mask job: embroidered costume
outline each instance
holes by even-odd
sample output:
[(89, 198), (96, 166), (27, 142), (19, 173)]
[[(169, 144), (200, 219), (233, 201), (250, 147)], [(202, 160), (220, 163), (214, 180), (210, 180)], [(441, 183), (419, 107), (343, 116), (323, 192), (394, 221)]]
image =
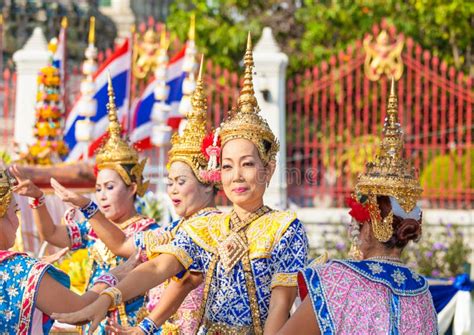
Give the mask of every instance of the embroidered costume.
[[(173, 254), (188, 271), (202, 272), (205, 276), (204, 299), (198, 320), (200, 324), (198, 334), (263, 334), (263, 327), (267, 317), (272, 288), (279, 286), (297, 287), (296, 273), (305, 266), (307, 261), (308, 241), (302, 225), (293, 212), (274, 211), (264, 206), (242, 221), (236, 213), (211, 215), (190, 220), (176, 233), (176, 237), (170, 244), (157, 247), (155, 252)], [(222, 125), (219, 136), (222, 145), (233, 139), (244, 138), (255, 144), (265, 165), (274, 160), (279, 146), (277, 140), (266, 122), (260, 115), (253, 88), (252, 77), (253, 60), (250, 36), (244, 61), (246, 66), (243, 86), (239, 100), (238, 107)], [(215, 164), (210, 164), (209, 169), (215, 169)], [(214, 148), (218, 141), (213, 141)], [(207, 176), (216, 177), (213, 173)]]
[[(203, 63), (201, 59), (201, 66), (196, 84), (196, 88), (191, 98), (192, 109), (187, 116), (187, 122), (182, 134), (174, 134), (171, 142), (172, 146), (169, 153), (169, 166), (173, 163), (179, 161), (188, 165), (192, 170), (195, 176), (201, 184), (213, 184), (204, 178), (202, 172), (207, 168), (209, 157), (204, 154), (202, 144), (206, 136), (207, 101), (203, 86), (202, 73)], [(178, 230), (190, 220), (220, 213), (216, 208), (204, 208), (188, 218), (175, 221), (168, 226), (157, 230), (135, 234), (135, 245), (141, 251), (143, 260), (152, 259), (159, 254), (158, 250), (164, 245), (171, 243), (175, 237)], [(197, 331), (199, 310), (202, 304), (204, 284), (190, 292), (177, 311), (159, 330), (164, 334), (193, 334)], [(150, 291), (150, 302), (147, 308), (151, 311), (158, 304), (161, 296), (170, 282), (166, 282)], [(182, 278), (185, 273), (183, 272), (175, 277)]]
[[(107, 169), (112, 169), (118, 173), (127, 186), (136, 183), (138, 196), (143, 196), (148, 186), (148, 182), (144, 182), (142, 175), (146, 161), (139, 161), (138, 152), (127, 144), (121, 137), (121, 127), (118, 121), (113, 88), (109, 77), (108, 93), (110, 102), (107, 104), (109, 121), (108, 132), (109, 137), (96, 156), (96, 162), (98, 170)], [(87, 288), (92, 287), (96, 278), (122, 263), (126, 259), (114, 255), (97, 236), (88, 221), (78, 222), (68, 219), (70, 213), (66, 213), (65, 217), (72, 250), (87, 248), (91, 260)], [(115, 311), (111, 312), (110, 316), (116, 319), (119, 324), (133, 326), (146, 315), (146, 299), (142, 296), (120, 305)], [(138, 232), (156, 229), (160, 226), (152, 219), (137, 215), (119, 225), (127, 237), (132, 237)], [(105, 320), (96, 332), (98, 334), (105, 334)]]
[[(322, 334), (437, 334), (437, 318), (426, 280), (399, 262), (387, 261), (388, 257), (375, 257), (363, 260), (334, 260), (322, 265), (310, 266), (299, 275), (300, 292), (303, 298), (307, 293)], [(388, 243), (394, 235), (393, 224), (394, 216), (404, 219), (410, 219), (421, 222), (421, 211), (416, 205), (421, 195), (422, 190), (410, 162), (403, 158), (404, 149), (403, 134), (398, 118), (398, 105), (393, 78), (380, 150), (374, 162), (367, 163), (365, 172), (361, 174), (355, 187), (355, 193), (347, 203), (351, 208), (349, 214), (353, 217), (351, 234), (357, 237), (361, 224), (369, 224), (378, 243)], [(383, 217), (376, 196), (388, 196), (392, 210)], [(351, 251), (354, 256), (363, 257), (360, 249), (358, 238), (355, 237)]]
[(326, 264), (313, 266), (304, 270), (299, 277), (301, 299), (309, 295), (321, 333), (322, 334), (437, 334), (437, 323), (436, 314), (426, 279), (402, 265), (392, 262), (375, 260), (351, 261), (333, 260)]
[(48, 334), (53, 322), (49, 317), (36, 308), (36, 301), (38, 289), (42, 278), (46, 273), (63, 285), (68, 288), (70, 284), (69, 277), (64, 273), (47, 263), (39, 261), (22, 253), (7, 251), (0, 251), (0, 311), (0, 334), (17, 335), (37, 335)]

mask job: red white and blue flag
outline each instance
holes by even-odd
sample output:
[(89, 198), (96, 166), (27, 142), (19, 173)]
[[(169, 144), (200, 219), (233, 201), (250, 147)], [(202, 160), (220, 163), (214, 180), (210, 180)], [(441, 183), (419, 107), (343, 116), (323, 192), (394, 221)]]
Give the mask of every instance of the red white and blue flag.
[(62, 24), (59, 34), (58, 39), (56, 50), (53, 55), (53, 63), (52, 65), (60, 70), (60, 74), (62, 79), (62, 82), (65, 82), (64, 77), (65, 73), (66, 51), (66, 28), (65, 24)]
[[(154, 90), (159, 81), (155, 80), (146, 87), (143, 93), (133, 105), (132, 110), (132, 118), (130, 135), (130, 139), (137, 149), (144, 150), (152, 148), (151, 137), (153, 124), (151, 118), (153, 107), (155, 101)], [(179, 124), (183, 117), (179, 112), (179, 105), (183, 95), (182, 87), (186, 74), (183, 70), (185, 51), (185, 46), (181, 51), (176, 54), (170, 61), (168, 66), (166, 83), (169, 87), (169, 95), (166, 102), (171, 108), (167, 124), (175, 130), (179, 128)]]
[[(130, 88), (129, 87), (131, 71), (131, 49), (129, 41), (127, 39), (111, 56), (107, 58), (94, 75), (95, 89), (95, 93), (93, 97), (97, 100), (97, 111), (95, 116), (90, 119), (94, 122), (93, 139), (88, 148), (88, 156), (92, 157), (106, 136), (108, 123), (107, 110), (106, 106), (108, 102), (107, 88), (108, 82), (106, 73), (110, 72), (112, 83), (115, 93), (115, 101), (118, 111), (118, 116), (122, 121), (122, 123), (126, 122), (126, 118), (128, 113)], [(66, 161), (76, 161), (82, 159), (83, 155), (86, 150), (85, 144), (81, 142), (77, 143), (75, 135), (75, 126), (77, 121), (85, 118), (79, 115), (79, 102), (81, 98), (79, 97), (70, 112), (66, 121), (65, 126), (64, 139), (69, 146), (70, 152)]]

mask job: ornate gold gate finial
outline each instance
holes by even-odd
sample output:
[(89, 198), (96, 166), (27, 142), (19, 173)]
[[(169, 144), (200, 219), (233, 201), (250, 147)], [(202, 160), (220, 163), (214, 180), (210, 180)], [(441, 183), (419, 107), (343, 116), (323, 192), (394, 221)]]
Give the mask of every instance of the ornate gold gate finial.
[(403, 36), (397, 37), (393, 43), (390, 43), (390, 38), (386, 30), (382, 30), (373, 43), (373, 35), (371, 35), (364, 39), (364, 48), (366, 52), (366, 56), (364, 66), (364, 70), (365, 74), (369, 80), (374, 81), (379, 80), (381, 76), (385, 75), (390, 78), (392, 77), (396, 80), (400, 79), (403, 73), (403, 63), (401, 55), (404, 45), (404, 41)]
[(136, 32), (136, 36), (134, 44), (133, 57), (133, 73), (136, 78), (141, 79), (145, 79), (152, 74), (155, 69), (157, 64), (156, 62), (159, 52), (160, 48), (159, 37), (158, 33), (154, 31), (153, 25), (150, 25), (143, 35)]

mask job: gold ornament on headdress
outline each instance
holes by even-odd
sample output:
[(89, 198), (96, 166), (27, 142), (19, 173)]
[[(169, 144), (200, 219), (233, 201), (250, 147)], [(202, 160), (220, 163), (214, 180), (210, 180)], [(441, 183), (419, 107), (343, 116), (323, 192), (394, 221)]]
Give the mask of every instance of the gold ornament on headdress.
[[(244, 59), (245, 70), (243, 87), (239, 96), (237, 108), (221, 126), (220, 137), (221, 137), (222, 147), (229, 141), (233, 139), (245, 139), (249, 140), (257, 147), (260, 157), (265, 164), (275, 159), (277, 153), (279, 149), (279, 143), (265, 119), (263, 119), (259, 113), (260, 109), (257, 103), (254, 90), (252, 73), (254, 65), (252, 50), (251, 34), (248, 34), (247, 48)], [(264, 142), (268, 142), (269, 148), (264, 146)]]
[(7, 211), (12, 199), (12, 192), (10, 179), (6, 171), (7, 170), (0, 169), (0, 218), (4, 216)]
[(201, 59), (200, 68), (195, 90), (191, 98), (192, 109), (187, 115), (187, 122), (182, 134), (175, 133), (172, 137), (171, 141), (172, 147), (169, 152), (169, 165), (177, 161), (183, 162), (190, 166), (197, 179), (202, 183), (207, 183), (201, 177), (200, 172), (207, 167), (207, 161), (201, 150), (203, 140), (206, 135), (207, 105), (207, 99), (204, 91), (203, 74), (203, 56)]
[[(107, 105), (109, 122), (108, 131), (108, 138), (103, 146), (99, 150), (96, 156), (96, 162), (98, 170), (107, 169), (112, 169), (119, 174), (128, 187), (134, 181), (137, 185), (137, 194), (142, 197), (147, 190), (149, 182), (143, 182), (143, 171), (146, 163), (146, 159), (139, 162), (138, 152), (127, 144), (121, 137), (121, 127), (117, 115), (117, 109), (115, 103), (115, 97), (110, 74), (108, 76), (108, 90), (109, 102)], [(123, 165), (134, 165), (129, 174)]]
[(391, 196), (397, 200), (403, 210), (408, 213), (412, 211), (420, 197), (422, 192), (416, 173), (409, 160), (403, 158), (404, 146), (403, 134), (398, 117), (398, 106), (397, 97), (395, 94), (395, 80), (392, 78), (391, 90), (388, 102), (387, 111), (383, 132), (383, 138), (380, 147), (380, 152), (375, 161), (366, 164), (366, 172), (360, 175), (355, 188), (356, 193), (368, 196), (369, 204), (369, 210), (373, 226), (374, 234), (379, 241), (384, 242), (388, 241), (392, 235), (393, 231), (391, 223), (393, 219), (393, 212), (391, 212), (382, 221), (376, 200), (377, 195)]

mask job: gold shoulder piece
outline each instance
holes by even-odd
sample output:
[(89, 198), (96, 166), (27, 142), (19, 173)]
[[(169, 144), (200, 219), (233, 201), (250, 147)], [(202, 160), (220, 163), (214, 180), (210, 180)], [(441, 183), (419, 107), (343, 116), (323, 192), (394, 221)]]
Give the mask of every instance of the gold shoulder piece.
[(228, 214), (217, 213), (190, 219), (182, 226), (182, 228), (196, 244), (205, 250), (215, 253), (220, 240), (225, 236), (226, 232), (224, 227), (228, 218), (229, 218)]

